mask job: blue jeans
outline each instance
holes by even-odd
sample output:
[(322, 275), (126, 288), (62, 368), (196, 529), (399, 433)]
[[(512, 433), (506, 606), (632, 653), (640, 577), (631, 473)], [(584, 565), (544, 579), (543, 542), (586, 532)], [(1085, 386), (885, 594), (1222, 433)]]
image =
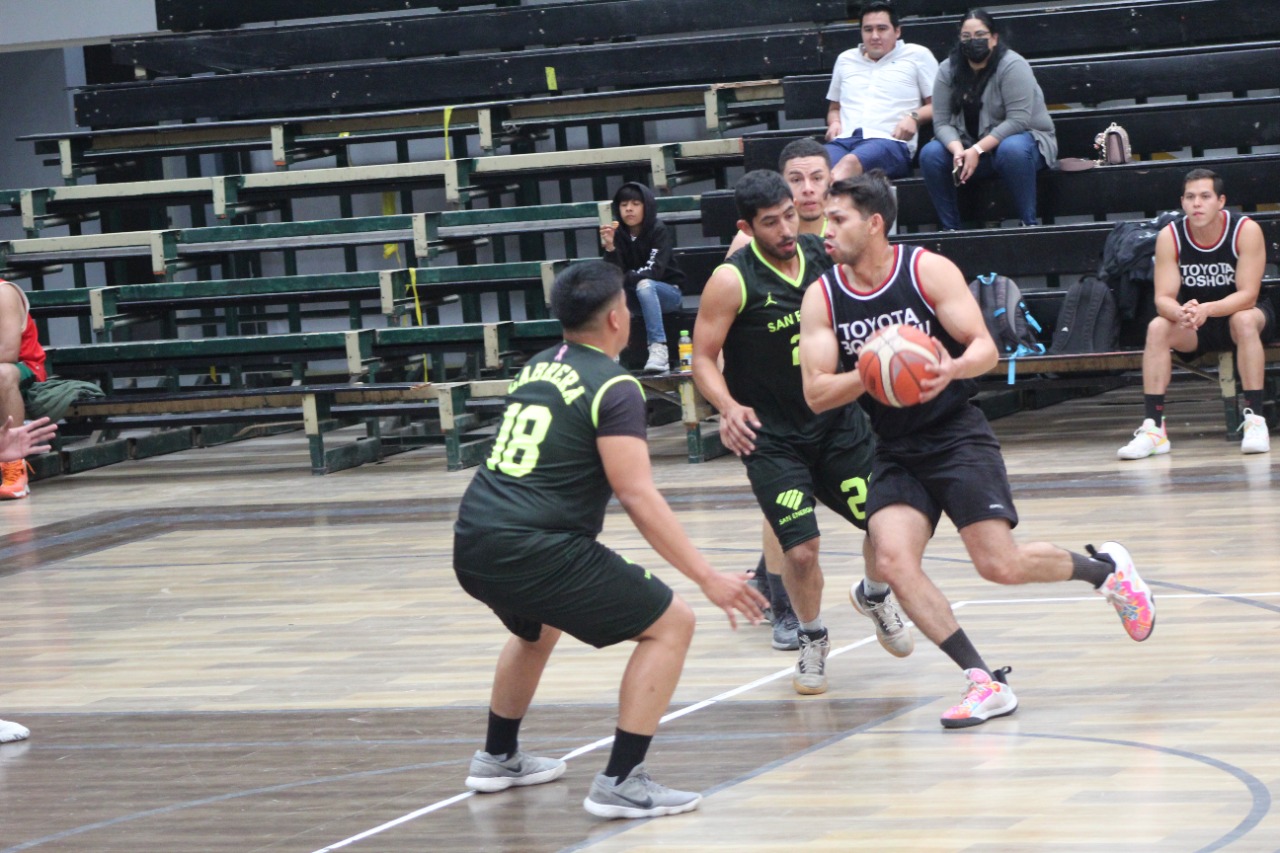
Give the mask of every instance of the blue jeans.
[(633, 313), (638, 309), (642, 315), (646, 331), (647, 343), (666, 343), (666, 336), (662, 318), (663, 314), (675, 311), (682, 306), (682, 294), (678, 287), (664, 282), (647, 279), (643, 279), (637, 284), (634, 292), (628, 291), (627, 296), (628, 306)]
[[(1017, 212), (1022, 224), (1037, 225), (1036, 195), (1036, 173), (1048, 166), (1030, 132), (1022, 132), (1002, 140), (994, 153), (982, 155), (970, 181), (991, 179), (998, 176), (1005, 184), (1013, 198)], [(926, 144), (920, 153), (920, 170), (942, 227), (951, 230), (960, 230), (961, 223), (952, 173), (954, 158), (944, 145), (935, 139)]]

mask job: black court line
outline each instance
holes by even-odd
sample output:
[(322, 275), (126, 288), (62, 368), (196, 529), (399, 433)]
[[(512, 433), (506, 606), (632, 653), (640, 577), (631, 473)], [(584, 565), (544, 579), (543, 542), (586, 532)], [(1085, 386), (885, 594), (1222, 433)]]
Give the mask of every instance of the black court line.
[[(1241, 840), (1262, 822), (1271, 810), (1272, 800), (1268, 786), (1264, 782), (1240, 767), (1210, 756), (1177, 748), (1136, 741), (1085, 736), (1042, 733), (992, 731), (984, 728), (975, 735), (1015, 739), (1021, 738), (1068, 741), (1145, 750), (1177, 757), (1200, 763), (1234, 777), (1243, 784), (1250, 796), (1251, 805), (1247, 814), (1237, 825), (1209, 844), (1197, 849), (1196, 853), (1210, 853), (1224, 848)], [(883, 730), (873, 733), (877, 735), (925, 735), (936, 737), (937, 731), (913, 730)]]

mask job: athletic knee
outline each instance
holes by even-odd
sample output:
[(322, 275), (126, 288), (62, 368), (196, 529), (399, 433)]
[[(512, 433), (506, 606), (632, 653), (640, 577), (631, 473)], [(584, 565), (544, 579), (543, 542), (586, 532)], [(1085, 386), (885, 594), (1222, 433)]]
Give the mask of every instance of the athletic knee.
[(1155, 345), (1167, 348), (1175, 327), (1173, 323), (1161, 316), (1157, 316), (1148, 323), (1146, 335), (1146, 340), (1149, 345)]
[(669, 642), (687, 648), (690, 644), (695, 631), (696, 623), (696, 617), (689, 605), (678, 595), (673, 597), (672, 601), (660, 621), (664, 623), (663, 638)]
[(9, 363), (0, 363), (0, 389), (17, 388), (21, 380), (21, 376), (17, 365)]
[(896, 548), (881, 548), (873, 547), (875, 572), (879, 575), (881, 581), (897, 587), (908, 583), (910, 578), (921, 571), (919, 560), (904, 550)]
[(1231, 314), (1228, 321), (1232, 339), (1237, 343), (1248, 341), (1259, 337), (1260, 331), (1257, 316), (1260, 312), (1255, 309), (1249, 309)]
[(819, 538), (814, 538), (788, 549), (785, 553), (785, 558), (788, 571), (796, 575), (805, 575), (819, 570)]
[(975, 567), (982, 578), (990, 582), (1002, 585), (1014, 585), (1026, 582), (1026, 573), (1022, 567), (1022, 550), (1015, 550), (1008, 553), (989, 554), (974, 556), (973, 560)]

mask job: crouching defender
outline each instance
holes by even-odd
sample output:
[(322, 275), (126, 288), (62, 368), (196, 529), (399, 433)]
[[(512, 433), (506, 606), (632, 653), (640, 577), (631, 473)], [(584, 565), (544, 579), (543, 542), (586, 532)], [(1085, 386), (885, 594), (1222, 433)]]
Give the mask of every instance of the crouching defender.
[(699, 806), (700, 793), (673, 790), (652, 780), (643, 767), (647, 749), (677, 684), (696, 623), (690, 607), (651, 572), (622, 558), (598, 542), (608, 499), (614, 493), (653, 550), (689, 578), (736, 624), (735, 612), (757, 623), (766, 600), (739, 575), (721, 574), (695, 549), (653, 482), (647, 448), (644, 396), (640, 384), (613, 360), (626, 344), (631, 325), (620, 270), (601, 261), (574, 264), (555, 281), (551, 309), (564, 328), (564, 341), (532, 358), (513, 382), (492, 452), (463, 496), (455, 526), (454, 568), (462, 589), (490, 607), (513, 635), (500, 655), (492, 691), (485, 748), (473, 757), (466, 785), (482, 793), (552, 781), (565, 773), (565, 761), (527, 755), (519, 750), (517, 735), (552, 650), (563, 632), (599, 648), (630, 640), (636, 644), (621, 683), (618, 724), (608, 766), (595, 779), (583, 806), (594, 815), (609, 818), (643, 818), (687, 812)]

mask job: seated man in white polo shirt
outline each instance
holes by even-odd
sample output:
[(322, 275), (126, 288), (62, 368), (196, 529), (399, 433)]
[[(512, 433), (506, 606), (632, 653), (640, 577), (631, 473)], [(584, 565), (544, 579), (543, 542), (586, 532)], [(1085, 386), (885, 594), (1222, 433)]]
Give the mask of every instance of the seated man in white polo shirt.
[(903, 42), (896, 10), (890, 2), (874, 0), (863, 5), (860, 13), (862, 45), (839, 54), (828, 93), (827, 148), (832, 162), (832, 181), (854, 177), (875, 168), (883, 169), (890, 178), (907, 177), (916, 147), (919, 128), (932, 118), (932, 94), (939, 63), (927, 48)]

